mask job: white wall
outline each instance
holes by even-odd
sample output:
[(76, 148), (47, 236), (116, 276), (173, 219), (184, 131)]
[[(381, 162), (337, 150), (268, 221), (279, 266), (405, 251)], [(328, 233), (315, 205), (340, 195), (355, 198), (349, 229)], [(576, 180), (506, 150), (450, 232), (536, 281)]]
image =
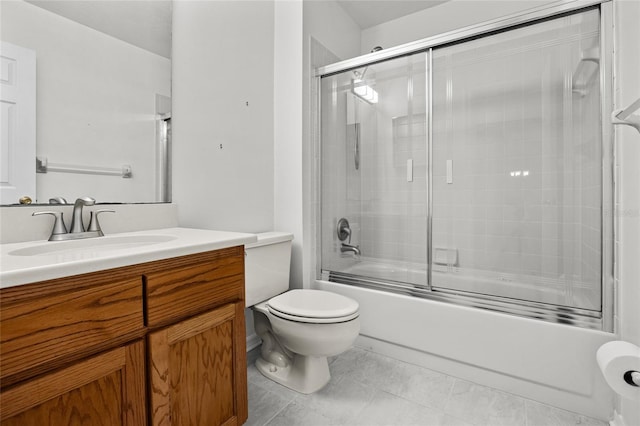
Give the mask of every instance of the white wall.
[(291, 287), (302, 288), (303, 215), (303, 166), (302, 108), (303, 26), (303, 0), (275, 1), (274, 79), (274, 229), (293, 233), (291, 272), (290, 277)]
[(156, 149), (155, 94), (171, 96), (171, 60), (144, 50), (23, 1), (2, 1), (1, 40), (36, 51), (36, 105), (36, 155), (48, 158), (49, 162), (104, 167), (119, 167), (125, 164), (132, 165), (133, 179), (127, 179), (111, 176), (96, 176), (61, 173), (37, 174), (37, 200), (46, 203), (50, 197), (59, 196), (72, 200), (79, 196), (91, 195), (101, 202), (113, 201), (126, 202), (156, 201), (155, 162)]
[(178, 205), (180, 226), (210, 229), (256, 232), (272, 230), (274, 225), (274, 2), (268, 1), (175, 1), (173, 7), (173, 200)]
[[(618, 254), (617, 276), (618, 294), (618, 321), (620, 338), (640, 346), (640, 270), (640, 190), (640, 133), (628, 126), (614, 126), (616, 134), (618, 191), (618, 202), (615, 213), (618, 221), (618, 229), (616, 247)], [(640, 97), (640, 41), (640, 1), (614, 0), (614, 13), (616, 30), (615, 45), (616, 56), (615, 73), (615, 108), (625, 108)], [(640, 403), (620, 397), (617, 409), (626, 425), (640, 425)]]
[(328, 0), (316, 1), (312, 0), (303, 2), (304, 8), (304, 31), (305, 49), (308, 49), (309, 36), (314, 38), (342, 60), (358, 56), (360, 47), (361, 29), (353, 20), (339, 5), (335, 0)]

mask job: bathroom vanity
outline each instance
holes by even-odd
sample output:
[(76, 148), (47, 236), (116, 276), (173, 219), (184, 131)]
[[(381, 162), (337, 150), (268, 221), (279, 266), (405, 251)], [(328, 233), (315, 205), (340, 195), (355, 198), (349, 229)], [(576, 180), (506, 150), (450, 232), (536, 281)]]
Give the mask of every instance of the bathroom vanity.
[[(219, 233), (175, 228), (161, 232), (175, 239), (155, 243), (114, 247), (92, 257), (90, 248), (57, 249), (54, 245), (35, 250), (27, 243), (4, 245), (2, 249), (3, 281), (0, 291), (0, 376), (1, 384), (0, 417), (2, 426), (33, 424), (65, 425), (78, 423), (140, 425), (202, 424), (213, 425), (241, 425), (247, 420), (246, 359), (244, 310), (244, 244), (256, 240), (252, 234)], [(24, 259), (13, 260), (10, 256), (39, 257), (44, 266), (19, 269)], [(64, 277), (60, 264), (80, 273)], [(150, 238), (129, 238), (140, 242)], [(33, 282), (35, 276), (47, 278)], [(29, 281), (20, 284), (20, 276)], [(141, 236), (145, 232), (126, 235)]]

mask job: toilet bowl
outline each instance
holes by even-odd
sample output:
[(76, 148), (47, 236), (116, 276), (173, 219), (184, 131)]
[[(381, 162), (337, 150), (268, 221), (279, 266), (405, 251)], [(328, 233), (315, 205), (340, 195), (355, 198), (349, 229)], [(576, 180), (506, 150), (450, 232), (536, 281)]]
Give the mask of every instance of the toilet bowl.
[(290, 254), (292, 234), (270, 232), (258, 235), (258, 242), (246, 246), (245, 276), (246, 305), (253, 308), (255, 333), (262, 339), (262, 349), (255, 365), (263, 375), (296, 391), (307, 394), (319, 390), (329, 382), (330, 375), (327, 357), (338, 355), (351, 347), (360, 330), (358, 302), (344, 296), (321, 290), (288, 290)]

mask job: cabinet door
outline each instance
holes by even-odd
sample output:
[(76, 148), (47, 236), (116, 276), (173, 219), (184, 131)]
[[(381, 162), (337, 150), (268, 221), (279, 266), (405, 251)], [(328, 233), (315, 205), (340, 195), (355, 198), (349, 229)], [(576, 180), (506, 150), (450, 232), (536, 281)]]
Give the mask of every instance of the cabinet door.
[(151, 409), (150, 413), (152, 425), (242, 425), (247, 419), (246, 344), (244, 321), (244, 307), (242, 303), (233, 303), (183, 321), (148, 335)]
[(84, 425), (114, 425), (137, 426), (146, 424), (145, 392), (144, 341), (139, 341), (78, 362), (62, 369), (19, 384), (2, 392), (0, 398), (2, 426), (47, 425), (55, 426)]

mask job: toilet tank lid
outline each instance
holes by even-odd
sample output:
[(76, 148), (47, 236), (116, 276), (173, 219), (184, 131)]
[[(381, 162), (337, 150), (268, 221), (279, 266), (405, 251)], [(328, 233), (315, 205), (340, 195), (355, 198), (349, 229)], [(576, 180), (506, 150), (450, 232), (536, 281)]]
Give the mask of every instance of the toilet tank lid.
[(266, 232), (256, 234), (257, 238), (256, 242), (245, 245), (245, 248), (253, 248), (271, 244), (285, 242), (293, 240), (293, 234), (284, 232)]

